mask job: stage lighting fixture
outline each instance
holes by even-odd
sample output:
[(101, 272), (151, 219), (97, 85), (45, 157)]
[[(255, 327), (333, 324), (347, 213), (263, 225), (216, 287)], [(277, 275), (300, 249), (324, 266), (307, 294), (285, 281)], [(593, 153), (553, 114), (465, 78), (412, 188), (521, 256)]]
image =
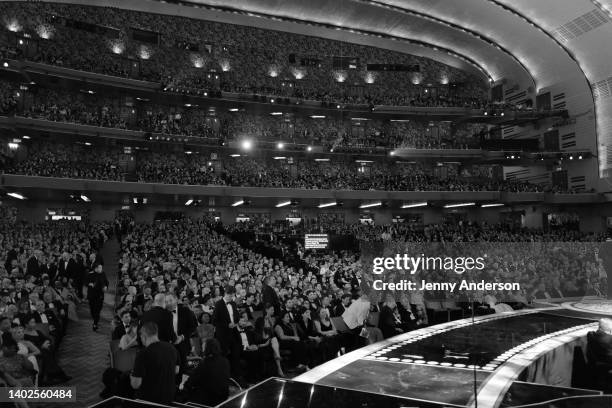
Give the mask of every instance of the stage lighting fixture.
[(10, 192), (6, 194), (9, 196), (20, 200), (25, 200), (26, 198), (26, 197), (18, 193)]
[(455, 208), (462, 207), (473, 206), (476, 204), (472, 202), (470, 203), (466, 203), (450, 204), (444, 205), (444, 208)]
[(414, 203), (406, 204), (402, 205), (401, 209), (413, 208), (424, 207), (428, 205), (428, 203), (426, 202), (423, 202), (419, 203)]

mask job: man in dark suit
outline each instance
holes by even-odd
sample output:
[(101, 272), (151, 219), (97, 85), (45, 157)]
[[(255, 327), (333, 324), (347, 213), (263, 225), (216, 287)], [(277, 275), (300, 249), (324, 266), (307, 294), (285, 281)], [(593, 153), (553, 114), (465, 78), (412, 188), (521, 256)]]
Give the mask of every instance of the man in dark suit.
[(262, 302), (264, 305), (267, 304), (274, 305), (275, 315), (279, 316), (281, 309), (281, 303), (277, 293), (274, 289), (276, 282), (275, 277), (267, 276), (264, 280), (264, 284), (262, 288)]
[(349, 294), (343, 294), (341, 298), (341, 302), (338, 304), (333, 308), (333, 313), (330, 315), (333, 317), (340, 317), (346, 310), (349, 306), (352, 300), (352, 296)]
[(41, 276), (41, 269), (42, 263), (40, 259), (41, 255), (41, 250), (35, 250), (30, 258), (28, 259), (26, 268), (27, 274), (33, 275), (37, 278)]
[(239, 316), (237, 306), (234, 301), (235, 297), (235, 288), (230, 285), (226, 286), (224, 295), (222, 299), (216, 302), (212, 318), (212, 323), (215, 327), (215, 337), (221, 345), (223, 353), (229, 356), (232, 374), (236, 378), (240, 378), (240, 352), (241, 350), (240, 341), (236, 327), (239, 320)]
[(165, 309), (165, 295), (162, 293), (158, 293), (154, 298), (153, 305), (151, 309), (143, 314), (141, 321), (141, 325), (147, 322), (155, 322), (158, 328), (158, 334), (159, 340), (172, 343), (176, 340), (176, 335), (173, 328), (173, 320), (172, 313)]
[(121, 314), (120, 319), (121, 317), (121, 323), (117, 325), (113, 331), (112, 336), (112, 340), (120, 340), (126, 333), (129, 329), (131, 324), (131, 312), (128, 310), (124, 310)]
[(72, 258), (68, 252), (64, 252), (60, 261), (58, 271), (58, 278), (63, 280), (66, 284), (70, 279), (74, 279), (78, 269), (76, 261)]
[(587, 333), (587, 363), (591, 374), (595, 376), (593, 383), (597, 385), (597, 388), (607, 393), (612, 392), (612, 376), (610, 373), (612, 370), (612, 319), (603, 318), (599, 322), (599, 330)]
[(166, 308), (172, 315), (173, 322), (173, 330), (176, 337), (174, 344), (180, 358), (180, 374), (184, 373), (187, 363), (187, 356), (191, 348), (190, 341), (191, 335), (195, 332), (197, 325), (197, 321), (195, 316), (189, 308), (182, 305), (178, 305), (176, 296), (168, 293), (165, 298)]

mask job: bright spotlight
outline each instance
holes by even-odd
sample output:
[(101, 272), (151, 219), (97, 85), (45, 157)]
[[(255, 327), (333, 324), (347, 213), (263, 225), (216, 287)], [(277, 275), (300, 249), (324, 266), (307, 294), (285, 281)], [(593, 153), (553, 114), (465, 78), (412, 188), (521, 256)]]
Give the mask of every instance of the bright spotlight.
[(243, 140), (241, 144), (242, 148), (245, 150), (250, 150), (253, 146), (253, 144), (251, 140)]
[(284, 143), (282, 142), (278, 142), (277, 145), (277, 149), (281, 150), (284, 149)]

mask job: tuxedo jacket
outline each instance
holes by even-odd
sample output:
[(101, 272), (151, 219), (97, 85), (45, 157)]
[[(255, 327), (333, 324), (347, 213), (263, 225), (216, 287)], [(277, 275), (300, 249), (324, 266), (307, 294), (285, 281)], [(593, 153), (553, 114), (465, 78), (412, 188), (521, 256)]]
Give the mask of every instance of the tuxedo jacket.
[[(220, 342), (222, 346), (228, 344), (234, 340), (237, 331), (228, 327), (231, 321), (227, 306), (224, 300), (222, 299), (215, 303), (215, 306), (212, 318), (212, 324), (216, 327), (215, 336)], [(239, 315), (237, 306), (235, 302), (230, 302), (233, 310), (233, 320), (236, 325), (239, 319)]]
[(158, 336), (160, 340), (173, 343), (176, 339), (176, 337), (173, 326), (173, 320), (172, 313), (165, 309), (158, 306), (154, 306), (148, 311), (143, 314), (141, 321), (142, 325), (146, 322), (155, 322), (158, 328)]

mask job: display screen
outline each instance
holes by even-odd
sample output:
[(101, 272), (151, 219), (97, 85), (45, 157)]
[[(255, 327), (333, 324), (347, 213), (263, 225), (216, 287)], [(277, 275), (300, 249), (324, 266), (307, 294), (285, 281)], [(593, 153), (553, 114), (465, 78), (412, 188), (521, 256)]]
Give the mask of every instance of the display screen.
[(305, 234), (305, 249), (327, 249), (329, 244), (329, 236), (326, 234)]

